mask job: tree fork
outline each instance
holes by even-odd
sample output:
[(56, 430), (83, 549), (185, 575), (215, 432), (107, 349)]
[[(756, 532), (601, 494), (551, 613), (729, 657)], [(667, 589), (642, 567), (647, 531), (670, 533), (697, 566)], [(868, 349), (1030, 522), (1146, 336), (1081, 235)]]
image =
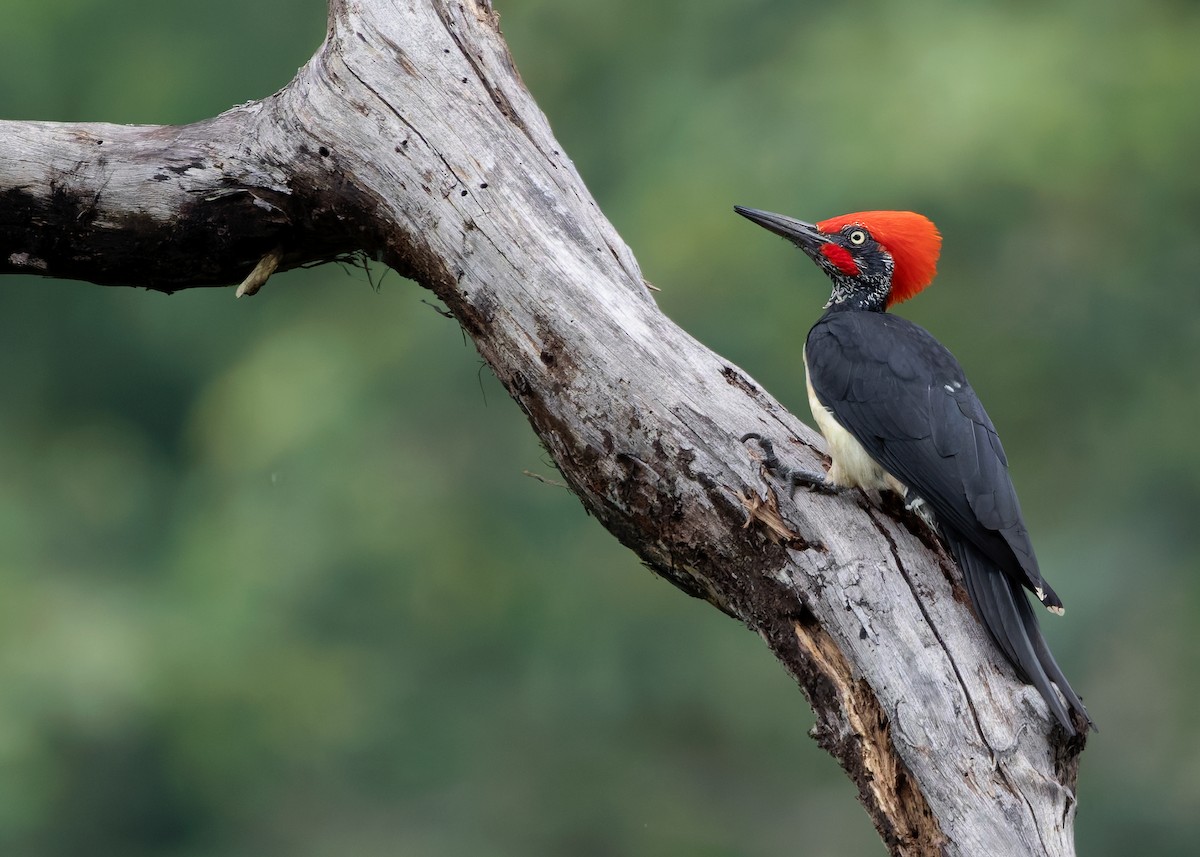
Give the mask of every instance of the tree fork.
[(699, 344), (659, 311), (631, 252), (601, 213), (518, 76), (488, 0), (331, 0), (327, 39), (313, 57), (279, 93), (183, 128), (0, 121), (0, 273), (25, 273), (163, 290), (242, 283), (238, 294), (254, 293), (272, 272), (366, 253), (432, 290), (450, 309), (531, 423), (583, 505), (656, 573), (749, 625), (795, 678), (817, 714), (816, 738), (845, 768), (892, 855), (1073, 855), (1074, 788), (1082, 739), (1066, 741), (1035, 691), (1018, 680), (972, 615), (955, 566), (900, 505), (855, 493), (833, 498), (800, 494), (791, 502), (738, 439), (750, 431), (774, 439), (784, 459), (814, 470), (820, 463), (820, 439), (736, 367)]

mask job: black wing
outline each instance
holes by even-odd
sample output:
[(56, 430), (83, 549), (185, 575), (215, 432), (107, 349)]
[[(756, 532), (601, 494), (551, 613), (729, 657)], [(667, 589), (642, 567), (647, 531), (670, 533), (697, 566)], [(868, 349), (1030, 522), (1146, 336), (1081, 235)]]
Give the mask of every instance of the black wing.
[(841, 311), (828, 314), (810, 331), (804, 355), (816, 397), (886, 470), (927, 503), (942, 525), (951, 527), (1050, 607), (1061, 608), (1061, 602), (1042, 577), (1009, 474), (1005, 453), (991, 421), (954, 356), (922, 328), (900, 317), (874, 312)]
[(1090, 718), (1049, 651), (1022, 586), (1029, 588), (1049, 607), (1061, 609), (1061, 601), (1042, 578), (1007, 468), (1007, 460), (995, 429), (953, 355), (922, 328), (902, 318), (874, 312), (840, 311), (826, 314), (811, 331), (804, 351), (810, 380), (819, 401), (883, 468), (927, 503), (962, 570), (968, 592), (987, 630), (1011, 663), (1036, 686), (1057, 720), (1072, 735), (1076, 731), (1066, 707), (1050, 685), (1056, 683), (1070, 705), (1090, 724)]

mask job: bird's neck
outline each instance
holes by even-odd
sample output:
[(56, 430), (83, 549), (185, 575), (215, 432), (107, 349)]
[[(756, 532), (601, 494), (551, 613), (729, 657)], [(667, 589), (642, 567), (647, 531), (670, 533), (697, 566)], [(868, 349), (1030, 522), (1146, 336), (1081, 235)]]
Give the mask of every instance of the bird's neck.
[(857, 277), (853, 279), (834, 279), (834, 287), (826, 307), (829, 312), (842, 311), (862, 311), (885, 312), (891, 284), (889, 278), (869, 278)]

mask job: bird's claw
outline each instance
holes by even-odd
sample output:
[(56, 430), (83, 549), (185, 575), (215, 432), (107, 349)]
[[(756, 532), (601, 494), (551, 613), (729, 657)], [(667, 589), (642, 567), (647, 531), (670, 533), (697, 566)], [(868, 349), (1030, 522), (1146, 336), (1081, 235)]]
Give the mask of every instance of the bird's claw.
[(813, 492), (832, 496), (840, 494), (845, 489), (828, 481), (826, 474), (800, 470), (792, 470), (787, 477), (793, 497), (797, 488), (804, 487)]
[(913, 494), (910, 489), (906, 494), (904, 500), (904, 510), (914, 513), (920, 518), (932, 529), (936, 530), (936, 519), (932, 510), (923, 498)]
[(842, 487), (830, 483), (825, 474), (811, 471), (790, 468), (780, 461), (775, 451), (773, 441), (751, 431), (740, 438), (742, 444), (752, 439), (758, 443), (763, 452), (762, 467), (789, 485), (789, 496), (793, 496), (798, 488), (803, 487), (815, 493), (834, 495), (841, 493)]
[(765, 469), (771, 472), (779, 472), (788, 470), (782, 465), (775, 452), (773, 442), (757, 433), (751, 432), (743, 435), (739, 440), (743, 444), (750, 440), (756, 441), (763, 452), (762, 465)]

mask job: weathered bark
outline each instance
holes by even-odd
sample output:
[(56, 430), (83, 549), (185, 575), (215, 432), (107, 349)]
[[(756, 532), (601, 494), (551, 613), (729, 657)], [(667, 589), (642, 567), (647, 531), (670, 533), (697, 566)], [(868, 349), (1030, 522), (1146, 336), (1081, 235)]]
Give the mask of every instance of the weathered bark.
[(185, 128), (0, 122), (0, 272), (26, 272), (166, 290), (239, 282), (266, 257), (248, 291), (276, 266), (282, 269), (363, 252), (416, 279), (443, 299), (523, 410), (574, 491), (597, 519), (659, 574), (754, 628), (798, 681), (817, 714), (816, 739), (843, 765), (890, 851), (896, 855), (1072, 855), (1078, 742), (1066, 742), (1035, 691), (1017, 680), (972, 615), (953, 564), (926, 531), (897, 505), (873, 497), (788, 499), (737, 438), (750, 430), (774, 438), (784, 456), (812, 469), (819, 464), (819, 439), (739, 369), (699, 344), (658, 311), (630, 251), (600, 212), (519, 78), (487, 0), (332, 0), (328, 40), (281, 93)]

